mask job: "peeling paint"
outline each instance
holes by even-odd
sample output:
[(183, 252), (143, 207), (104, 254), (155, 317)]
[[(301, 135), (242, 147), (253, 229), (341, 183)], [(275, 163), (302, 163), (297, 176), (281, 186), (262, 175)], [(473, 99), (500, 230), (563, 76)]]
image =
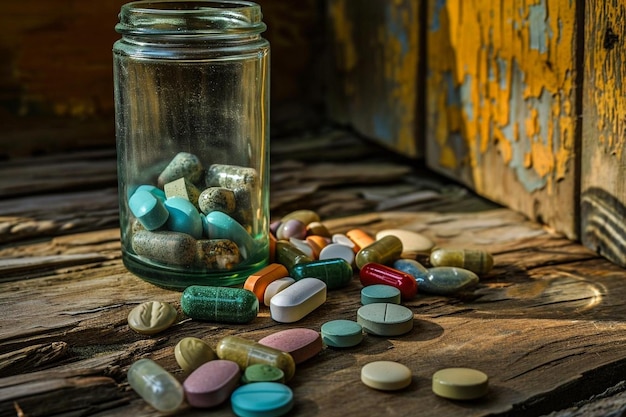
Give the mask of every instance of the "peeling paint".
[(574, 180), (562, 181), (575, 169), (577, 110), (575, 83), (577, 43), (576, 5), (569, 0), (429, 0), (427, 27), (427, 93), (428, 100), (426, 120), (427, 162), (430, 167), (460, 180), (470, 186), (479, 194), (518, 209), (530, 216), (559, 223), (558, 229), (574, 237), (574, 208), (567, 216), (559, 213), (557, 201), (573, 204), (575, 197)]

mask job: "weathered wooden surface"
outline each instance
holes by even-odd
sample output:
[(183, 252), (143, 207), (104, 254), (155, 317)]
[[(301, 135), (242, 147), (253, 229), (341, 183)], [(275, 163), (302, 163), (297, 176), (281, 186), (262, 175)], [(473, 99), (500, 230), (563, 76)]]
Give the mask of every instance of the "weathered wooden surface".
[(624, 179), (626, 160), (625, 146), (626, 124), (626, 69), (623, 64), (625, 35), (623, 22), (626, 17), (626, 5), (621, 1), (590, 1), (586, 2), (584, 85), (583, 130), (581, 172), (581, 239), (585, 245), (621, 265), (626, 266), (626, 187)]
[(578, 63), (580, 49), (578, 34), (581, 30), (582, 4), (566, 0), (540, 1), (517, 0), (509, 2), (490, 0), (429, 0), (427, 24), (426, 135), (428, 165), (435, 170), (458, 179), (482, 195), (512, 208), (573, 238), (578, 237), (578, 152), (581, 73)]
[(420, 102), (423, 96), (418, 80), (419, 63), (423, 58), (423, 48), (420, 43), (422, 11), (421, 2), (409, 0), (390, 0), (367, 2), (356, 0), (328, 0), (326, 7), (328, 11), (327, 22), (330, 34), (328, 48), (330, 65), (326, 72), (329, 86), (327, 97), (328, 115), (331, 120), (349, 125), (359, 132), (402, 154), (413, 157), (423, 157), (423, 139), (420, 134), (422, 126)]
[[(372, 233), (388, 227), (419, 231), (441, 245), (483, 248), (495, 254), (496, 267), (472, 290), (451, 298), (421, 294), (405, 304), (415, 312), (415, 329), (405, 336), (390, 338), (366, 336), (362, 344), (352, 349), (325, 349), (315, 358), (298, 366), (295, 378), (289, 383), (297, 397), (293, 415), (314, 416), (410, 415), (441, 416), (536, 416), (553, 412), (555, 416), (577, 415), (569, 408), (591, 397), (603, 399), (603, 410), (622, 410), (620, 382), (626, 368), (626, 271), (578, 245), (511, 210), (488, 203), (460, 187), (361, 142), (345, 132), (323, 131), (313, 135), (284, 138), (272, 142), (272, 208), (274, 218), (296, 208), (312, 208), (323, 213), (324, 222), (334, 233), (358, 226)], [(318, 330), (325, 321), (339, 318), (356, 319), (360, 287), (357, 277), (346, 289), (331, 291), (327, 303), (298, 323), (289, 326), (272, 322), (267, 308), (262, 308), (258, 318), (247, 326), (197, 322), (183, 317), (170, 329), (153, 337), (136, 334), (127, 327), (126, 316), (136, 304), (153, 299), (171, 302), (178, 308), (180, 294), (149, 285), (127, 272), (121, 263), (114, 174), (113, 153), (75, 154), (80, 161), (101, 160), (101, 164), (72, 163), (71, 157), (18, 161), (0, 165), (2, 243), (0, 247), (0, 321), (0, 416), (78, 415), (137, 416), (160, 415), (136, 396), (125, 381), (125, 372), (134, 359), (151, 357), (183, 380), (173, 355), (174, 346), (183, 336), (199, 336), (214, 346), (220, 338), (231, 333), (257, 340), (273, 332), (300, 325)], [(430, 392), (430, 376), (438, 369), (450, 366), (468, 366), (484, 370), (492, 380), (487, 398), (469, 403), (445, 401)], [(359, 378), (361, 366), (373, 360), (396, 360), (409, 366), (414, 375), (412, 385), (397, 393), (376, 392), (362, 385)], [(55, 166), (61, 159), (71, 168), (48, 176), (27, 174), (32, 170)], [(227, 404), (210, 411), (214, 415), (233, 415)], [(207, 411), (184, 408), (177, 415), (205, 415)], [(25, 195), (18, 182), (28, 183), (34, 195)], [(407, 254), (425, 262), (426, 254)]]

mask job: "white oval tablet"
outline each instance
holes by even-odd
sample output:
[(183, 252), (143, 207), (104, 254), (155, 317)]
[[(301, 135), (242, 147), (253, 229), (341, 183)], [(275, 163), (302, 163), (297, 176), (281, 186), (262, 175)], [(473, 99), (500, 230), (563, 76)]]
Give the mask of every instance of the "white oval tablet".
[(264, 303), (266, 306), (270, 306), (270, 302), (272, 297), (286, 288), (295, 283), (295, 279), (289, 277), (285, 277), (271, 282), (266, 288), (264, 294)]
[(303, 278), (288, 287), (271, 298), (270, 303), (270, 314), (272, 319), (278, 322), (285, 323), (290, 323), (295, 322), (303, 318), (324, 303), (326, 299), (327, 288), (324, 282), (316, 278)]
[(289, 238), (289, 242), (308, 256), (312, 258), (314, 258), (314, 252), (312, 248), (309, 244), (308, 241), (300, 239), (294, 237), (290, 237), (292, 238)]
[(344, 259), (348, 264), (352, 265), (355, 258), (355, 254), (352, 248), (339, 243), (332, 243), (321, 249), (319, 256), (319, 260), (331, 259), (338, 258)]
[(384, 237), (390, 235), (396, 236), (402, 242), (403, 252), (418, 252), (429, 251), (434, 247), (434, 243), (430, 239), (423, 235), (412, 231), (400, 229), (387, 229), (379, 231), (376, 235), (376, 240), (379, 240)]
[(341, 244), (347, 246), (352, 249), (354, 249), (355, 245), (353, 241), (344, 234), (334, 234), (331, 239), (333, 243), (336, 243)]

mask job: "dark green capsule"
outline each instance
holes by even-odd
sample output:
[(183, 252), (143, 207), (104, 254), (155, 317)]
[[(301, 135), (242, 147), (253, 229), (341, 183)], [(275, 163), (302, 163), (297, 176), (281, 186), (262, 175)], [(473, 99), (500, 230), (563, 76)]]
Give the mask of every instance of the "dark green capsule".
[(294, 266), (291, 273), (291, 277), (297, 281), (306, 278), (316, 278), (324, 282), (329, 290), (340, 288), (346, 286), (351, 280), (353, 276), (353, 271), (351, 265), (343, 259), (339, 258), (333, 258), (331, 259), (319, 260), (306, 263), (301, 263)]
[(258, 300), (255, 294), (248, 290), (242, 288), (224, 287), (202, 286), (194, 285), (186, 288), (183, 292), (181, 298), (181, 307), (183, 312), (188, 316), (194, 319), (224, 323), (247, 323), (253, 320), (257, 316), (259, 308)]
[(372, 262), (382, 264), (387, 264), (399, 258), (403, 250), (403, 246), (400, 239), (393, 235), (387, 235), (375, 241), (369, 245), (359, 250), (355, 258), (355, 262), (358, 268), (362, 268), (366, 264)]
[(276, 262), (281, 264), (286, 267), (291, 274), (294, 267), (299, 264), (304, 263), (308, 263), (314, 260), (299, 249), (289, 243), (285, 241), (278, 241), (276, 244), (275, 254), (275, 258)]

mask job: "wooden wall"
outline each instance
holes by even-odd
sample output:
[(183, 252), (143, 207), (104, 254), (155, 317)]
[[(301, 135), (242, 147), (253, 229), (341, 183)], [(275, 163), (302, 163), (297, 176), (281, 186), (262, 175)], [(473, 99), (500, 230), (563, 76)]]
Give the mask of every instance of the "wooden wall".
[(585, 42), (583, 114), (581, 213), (581, 238), (585, 245), (620, 265), (626, 266), (626, 67), (623, 62), (626, 55), (625, 37), (626, 5), (622, 0), (588, 0), (586, 7), (584, 43)]
[[(0, 106), (0, 158), (86, 147), (114, 146), (112, 63), (111, 46), (120, 37), (114, 30), (120, 8), (126, 1), (112, 0), (98, 2), (65, 0), (7, 0), (2, 2), (0, 45)], [(279, 0), (259, 0), (268, 29), (265, 34), (272, 46), (272, 89), (271, 94), (273, 110), (284, 108), (301, 110), (320, 105), (321, 99), (319, 56), (323, 50), (323, 9), (321, 0), (299, 0), (297, 5)], [(274, 111), (273, 116), (280, 117), (279, 111)]]
[(513, 0), (505, 2), (498, 0), (430, 0), (427, 21), (427, 121), (426, 126), (427, 164), (435, 170), (458, 179), (482, 195), (526, 214), (531, 218), (550, 225), (571, 238), (577, 238), (578, 139), (580, 134), (577, 113), (581, 104), (576, 90), (580, 70), (577, 65), (580, 52), (576, 34), (579, 27), (577, 4), (569, 0)]

